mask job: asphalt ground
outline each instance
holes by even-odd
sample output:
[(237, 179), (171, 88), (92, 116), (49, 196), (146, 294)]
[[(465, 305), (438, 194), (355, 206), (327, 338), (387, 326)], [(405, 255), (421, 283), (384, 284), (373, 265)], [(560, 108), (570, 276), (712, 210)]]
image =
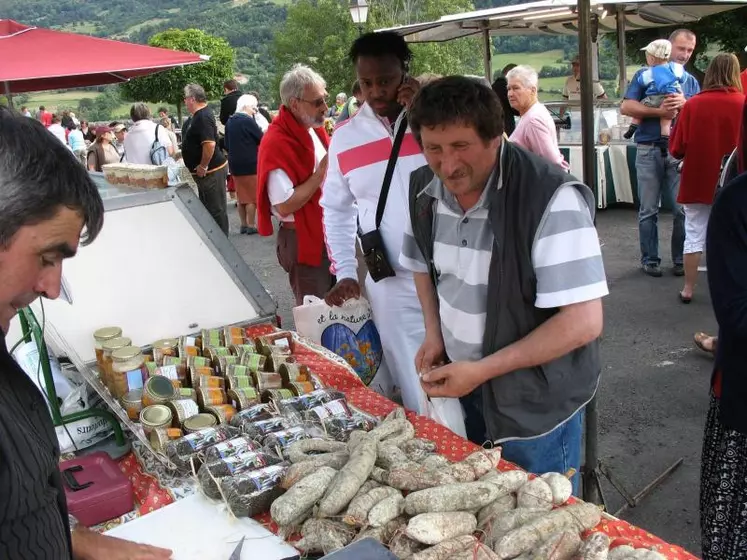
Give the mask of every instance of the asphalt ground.
[[(683, 464), (639, 505), (626, 511), (621, 517), (669, 542), (679, 545), (696, 555), (700, 554), (698, 505), (701, 444), (706, 413), (712, 360), (693, 346), (692, 336), (697, 331), (715, 332), (716, 325), (703, 272), (691, 305), (680, 304), (677, 295), (684, 279), (672, 276), (669, 249), (672, 218), (667, 213), (660, 217), (660, 246), (664, 277), (650, 278), (640, 271), (636, 212), (631, 209), (610, 209), (598, 213), (597, 221), (610, 291), (604, 301), (605, 327), (602, 343), (603, 372), (599, 395), (599, 456), (602, 462), (633, 496), (679, 458), (683, 458)], [(238, 235), (239, 224), (234, 206), (230, 203), (231, 240), (263, 284), (278, 301), (278, 312), (284, 327), (293, 328), (293, 300), (285, 274), (277, 263), (274, 238)], [(609, 511), (616, 512), (625, 501), (604, 478), (602, 483)]]

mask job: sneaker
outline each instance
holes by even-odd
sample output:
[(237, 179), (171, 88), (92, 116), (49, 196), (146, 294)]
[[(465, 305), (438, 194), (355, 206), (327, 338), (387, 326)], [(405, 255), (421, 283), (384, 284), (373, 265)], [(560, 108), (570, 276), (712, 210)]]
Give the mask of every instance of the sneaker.
[(673, 275), (676, 276), (680, 277), (685, 275), (684, 266), (683, 264), (674, 264), (672, 270)]
[(246, 226), (241, 226), (240, 230), (240, 234), (248, 234), (248, 232), (249, 228)]
[(646, 263), (642, 267), (643, 272), (648, 275), (654, 277), (661, 277), (662, 273), (661, 269), (658, 263)]

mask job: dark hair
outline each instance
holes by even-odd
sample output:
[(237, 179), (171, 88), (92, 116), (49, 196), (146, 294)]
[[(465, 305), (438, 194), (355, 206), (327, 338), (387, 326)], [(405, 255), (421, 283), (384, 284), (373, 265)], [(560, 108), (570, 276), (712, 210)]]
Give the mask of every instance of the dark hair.
[(117, 126), (122, 124), (121, 122), (117, 121), (113, 121), (108, 124), (109, 129), (110, 128), (113, 128)]
[(349, 52), (349, 58), (355, 64), (360, 56), (370, 57), (381, 57), (389, 55), (395, 56), (402, 64), (403, 68), (407, 67), (412, 57), (412, 52), (403, 37), (396, 33), (392, 32), (382, 32), (378, 33), (366, 33), (355, 40)]
[(693, 31), (684, 28), (680, 28), (673, 31), (670, 35), (668, 41), (673, 42), (681, 35), (685, 35), (691, 38), (696, 39), (696, 35)]
[(258, 103), (260, 101), (260, 97), (258, 92), (254, 91), (249, 91), (248, 94), (253, 96), (257, 99)]
[(45, 110), (45, 106), (42, 105), (38, 108), (41, 110)]
[(54, 123), (60, 123), (62, 119), (61, 118), (58, 114), (53, 114), (51, 118), (51, 122)]
[(85, 232), (81, 240), (85, 246), (96, 238), (102, 228), (104, 219), (104, 207), (96, 186), (86, 170), (68, 148), (47, 131), (40, 122), (16, 114), (7, 108), (0, 107), (0, 213), (0, 247), (8, 247), (16, 233), (23, 226), (34, 225), (54, 217), (62, 206), (78, 212), (83, 216)]
[(511, 70), (517, 66), (517, 65), (513, 63), (509, 63), (502, 69), (501, 74), (504, 76)]
[(224, 82), (223, 87), (231, 91), (238, 90), (239, 88), (239, 84), (235, 79), (231, 79)]
[(504, 130), (503, 119), (503, 110), (496, 94), (491, 88), (472, 78), (461, 76), (449, 76), (429, 83), (422, 87), (415, 97), (409, 112), (409, 123), (417, 141), (421, 143), (421, 128), (452, 124), (461, 124), (473, 127), (483, 141), (488, 142), (502, 135)]
[(168, 114), (168, 109), (165, 107), (161, 107), (158, 109), (158, 113), (164, 112), (164, 113)]
[(361, 88), (360, 83), (356, 80), (355, 80), (352, 86), (352, 94), (355, 95), (361, 93)]
[(149, 107), (144, 103), (136, 103), (131, 106), (130, 112), (130, 116), (133, 122), (137, 122), (141, 120), (145, 120), (150, 118), (151, 114)]

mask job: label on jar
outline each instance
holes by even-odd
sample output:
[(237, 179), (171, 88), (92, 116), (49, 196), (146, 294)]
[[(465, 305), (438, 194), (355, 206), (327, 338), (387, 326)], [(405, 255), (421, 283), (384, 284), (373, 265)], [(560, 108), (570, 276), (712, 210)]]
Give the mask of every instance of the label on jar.
[(238, 377), (247, 377), (250, 373), (250, 369), (244, 365), (232, 364), (227, 367), (227, 375)]
[(271, 434), (269, 437), (276, 439), (277, 443), (281, 448), (285, 448), (292, 443), (299, 440), (307, 438), (309, 436), (302, 427), (293, 427), (286, 430), (279, 431)]
[(247, 452), (225, 459), (224, 461), (231, 474), (238, 474), (247, 471), (254, 470), (258, 468), (265, 467), (267, 463), (265, 458), (261, 453), (253, 452)]
[(273, 419), (258, 421), (254, 423), (254, 427), (263, 435), (265, 435), (281, 429), (284, 427), (284, 418), (273, 418)]
[(178, 370), (177, 365), (164, 365), (159, 368), (156, 373), (167, 378), (171, 380), (178, 380)]
[(128, 371), (125, 375), (127, 382), (128, 390), (143, 389), (143, 370), (139, 369), (134, 370)]
[(194, 337), (187, 336), (183, 338), (184, 342), (183, 346), (195, 346), (196, 344), (196, 338)]
[(250, 451), (255, 451), (257, 448), (256, 444), (249, 437), (238, 437), (216, 445), (212, 448), (217, 455), (221, 458), (224, 459), (238, 455)]
[(195, 356), (192, 360), (192, 365), (196, 367), (210, 367), (211, 362), (209, 358), (200, 356)]
[(247, 366), (250, 370), (256, 370), (260, 368), (264, 365), (265, 358), (263, 355), (246, 352), (241, 356), (241, 365)]
[(264, 404), (257, 404), (238, 413), (238, 416), (245, 420), (252, 421), (258, 418), (264, 418), (271, 415), (268, 405)]
[(176, 366), (181, 365), (184, 363), (184, 359), (180, 357), (172, 356), (165, 356), (163, 362), (164, 366)]
[(192, 448), (194, 451), (198, 451), (209, 445), (216, 442), (221, 441), (220, 432), (215, 428), (207, 428), (187, 435), (183, 438)]
[(173, 407), (174, 405), (177, 410), (181, 409), (183, 419), (186, 419), (196, 415), (199, 413), (199, 408), (196, 402), (186, 399), (182, 400), (173, 402)]
[[(232, 378), (232, 387), (239, 389), (253, 389), (251, 378), (242, 376)], [(256, 393), (255, 396), (256, 398)]]
[(254, 471), (247, 473), (244, 475), (252, 481), (258, 491), (264, 491), (275, 487), (280, 481), (287, 468), (287, 467), (279, 465), (273, 465)]
[(311, 413), (316, 415), (321, 421), (333, 416), (350, 416), (350, 411), (345, 400), (335, 400), (311, 409)]
[(272, 346), (276, 346), (284, 348), (290, 348), (290, 346), (288, 338), (278, 338), (272, 342)]

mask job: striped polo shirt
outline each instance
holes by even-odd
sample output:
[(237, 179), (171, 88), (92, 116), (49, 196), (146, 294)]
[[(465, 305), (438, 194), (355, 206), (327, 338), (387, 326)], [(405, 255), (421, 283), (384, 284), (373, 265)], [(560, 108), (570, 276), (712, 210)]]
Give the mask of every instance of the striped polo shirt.
[[(435, 175), (423, 192), (436, 199), (433, 228), (434, 236), (434, 265), (438, 276), (437, 287), (441, 324), (446, 352), (451, 361), (475, 361), (482, 358), (482, 344), (486, 319), (488, 280), (494, 239), (488, 218), (487, 188), (473, 207), (465, 211)], [(572, 185), (563, 185), (556, 191), (541, 219), (532, 249), (532, 258), (537, 281), (536, 308), (554, 308), (596, 299), (607, 295), (608, 291), (599, 241), (590, 210), (580, 192)], [(412, 225), (408, 220), (399, 263), (413, 272), (428, 273), (428, 268), (413, 236)]]

